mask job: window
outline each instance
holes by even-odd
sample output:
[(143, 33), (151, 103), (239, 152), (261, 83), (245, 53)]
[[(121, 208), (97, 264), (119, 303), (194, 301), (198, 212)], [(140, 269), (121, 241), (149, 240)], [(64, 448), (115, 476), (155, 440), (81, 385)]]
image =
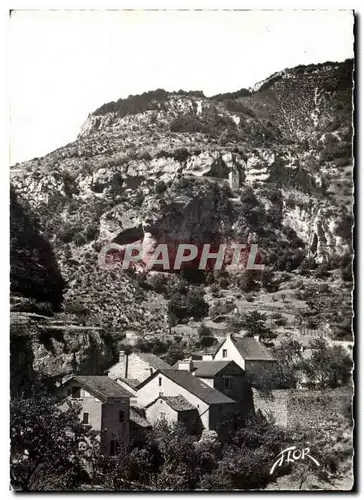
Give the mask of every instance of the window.
[(124, 423), (125, 421), (125, 411), (121, 410), (119, 412), (119, 421), (120, 423)]
[(223, 358), (227, 358), (227, 349), (223, 349)]
[(72, 387), (71, 390), (71, 394), (72, 398), (77, 399), (81, 398), (81, 388), (79, 387)]
[(159, 377), (159, 386), (162, 386), (162, 377)]
[(160, 417), (161, 419), (165, 419), (165, 412), (160, 412)]
[(120, 451), (120, 445), (118, 440), (113, 439), (113, 440), (110, 441), (110, 455), (114, 456), (118, 454)]
[(231, 381), (232, 383), (231, 377), (224, 377), (224, 388), (227, 389), (231, 389)]
[(82, 423), (84, 424), (88, 424), (89, 422), (89, 414), (88, 412), (84, 412), (83, 415)]

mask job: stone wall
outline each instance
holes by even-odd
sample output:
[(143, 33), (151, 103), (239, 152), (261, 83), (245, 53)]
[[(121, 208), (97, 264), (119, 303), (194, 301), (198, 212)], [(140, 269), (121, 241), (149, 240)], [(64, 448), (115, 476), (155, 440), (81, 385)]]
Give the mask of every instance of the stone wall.
[(279, 425), (283, 427), (287, 427), (288, 423), (288, 410), (287, 412), (288, 400), (290, 391), (286, 390), (277, 390), (271, 391), (271, 395), (265, 395), (255, 389), (253, 389), (254, 406), (256, 413), (259, 409), (265, 416), (271, 415), (274, 419), (277, 425)]
[(255, 411), (259, 410), (266, 415), (271, 414), (274, 418), (277, 424), (287, 428), (300, 427), (307, 429), (314, 429), (322, 426), (337, 415), (344, 415), (348, 410), (352, 398), (351, 389), (345, 388), (338, 388), (336, 389), (328, 389), (323, 391), (317, 390), (300, 390), (296, 389), (288, 390), (273, 390), (271, 396), (265, 396), (258, 391), (253, 389)]

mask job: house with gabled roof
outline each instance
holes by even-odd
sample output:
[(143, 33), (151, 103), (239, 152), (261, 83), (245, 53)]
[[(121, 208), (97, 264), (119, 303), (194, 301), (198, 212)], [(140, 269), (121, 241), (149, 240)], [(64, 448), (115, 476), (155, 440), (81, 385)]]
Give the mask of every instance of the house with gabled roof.
[(86, 376), (77, 375), (70, 378), (59, 388), (59, 395), (77, 401), (82, 406), (81, 415), (82, 422), (86, 425), (90, 425), (94, 429), (100, 432), (100, 444), (102, 452), (114, 455), (118, 453), (122, 448), (129, 446), (130, 418), (130, 399), (133, 394), (121, 387), (118, 383), (107, 376), (98, 376), (94, 375)]
[(157, 397), (168, 397), (181, 396), (197, 410), (202, 427), (208, 430), (216, 430), (218, 424), (223, 422), (233, 417), (238, 411), (238, 405), (236, 401), (217, 390), (210, 385), (196, 377), (189, 370), (176, 370), (171, 368), (169, 369), (161, 369), (152, 374), (149, 378), (145, 380), (136, 388), (139, 406), (146, 407), (156, 400)]
[(214, 360), (232, 360), (244, 370), (249, 375), (257, 369), (260, 370), (269, 370), (276, 364), (276, 360), (268, 349), (255, 337), (239, 337), (231, 334), (227, 334), (225, 339), (218, 347), (214, 356)]
[(235, 361), (229, 360), (199, 360), (188, 359), (176, 362), (173, 368), (190, 371), (193, 375), (212, 387), (235, 400), (239, 405), (239, 409), (240, 413), (246, 413), (254, 409), (252, 391), (250, 385), (246, 379), (245, 372)]
[(153, 401), (146, 406), (145, 410), (148, 421), (154, 424), (160, 420), (164, 420), (170, 423), (182, 423), (191, 433), (199, 433), (201, 430), (201, 423), (198, 412), (196, 407), (191, 404), (185, 397), (181, 395), (175, 396), (159, 396)]
[(159, 369), (165, 369), (172, 368), (167, 363), (157, 356), (151, 353), (133, 352), (129, 354), (124, 351), (119, 351), (119, 361), (114, 365), (109, 368), (106, 372), (109, 377), (115, 380), (120, 379), (133, 379), (142, 382)]

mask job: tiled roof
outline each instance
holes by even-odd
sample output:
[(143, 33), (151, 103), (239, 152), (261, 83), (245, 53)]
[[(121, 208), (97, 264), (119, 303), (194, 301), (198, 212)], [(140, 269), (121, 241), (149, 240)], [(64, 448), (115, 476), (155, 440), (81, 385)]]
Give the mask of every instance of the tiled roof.
[(133, 389), (135, 389), (140, 383), (140, 381), (136, 379), (126, 378), (121, 378), (117, 380), (119, 380), (123, 382)]
[(146, 362), (152, 367), (157, 370), (160, 369), (168, 369), (172, 367), (156, 355), (151, 353), (145, 353), (137, 352), (139, 353), (135, 353), (138, 357)]
[[(177, 384), (196, 396), (208, 404), (223, 404), (234, 403), (236, 402), (224, 394), (218, 391), (196, 377), (186, 370), (177, 370), (171, 369), (169, 370), (159, 370), (159, 372), (166, 376)], [(139, 387), (140, 387), (146, 383), (144, 381)]]
[[(138, 357), (143, 360), (156, 370), (161, 369), (166, 369), (171, 368), (170, 365), (157, 356), (151, 353), (132, 352), (134, 353), (131, 354), (134, 355)], [(107, 368), (106, 373), (107, 373), (111, 371), (115, 371), (115, 369), (123, 367), (123, 362), (122, 364), (119, 360), (117, 363), (113, 365), (108, 369)]]
[(130, 422), (135, 424), (141, 427), (148, 428), (146, 427), (151, 427), (151, 425), (143, 415), (141, 415), (140, 411), (139, 411), (133, 407), (130, 407)]
[(74, 380), (78, 382), (89, 392), (97, 397), (101, 399), (106, 400), (110, 398), (129, 398), (133, 396), (132, 394), (125, 389), (121, 387), (118, 383), (107, 376), (98, 376), (94, 375), (86, 376), (80, 376), (78, 375), (73, 377), (66, 383), (70, 383), (71, 380)]
[(194, 375), (198, 377), (204, 377), (208, 378), (213, 377), (219, 373), (223, 369), (228, 365), (234, 361), (228, 360), (215, 360), (217, 361), (211, 360), (213, 361), (193, 361), (193, 366), (195, 370)]
[[(218, 374), (224, 368), (231, 363), (233, 363), (237, 366), (234, 361), (230, 360), (208, 360), (204, 361), (200, 360), (192, 360), (192, 367), (193, 365), (192, 371), (195, 376), (205, 378), (211, 378)], [(174, 363), (173, 368), (178, 369), (179, 362)]]
[(196, 410), (196, 408), (190, 403), (181, 395), (177, 395), (179, 396), (169, 396), (171, 397), (161, 396), (161, 397), (173, 410), (177, 411), (181, 411)]
[(258, 361), (275, 361), (275, 359), (268, 349), (263, 345), (255, 339), (251, 337), (245, 337), (241, 338), (231, 337), (236, 347), (243, 358), (247, 360)]

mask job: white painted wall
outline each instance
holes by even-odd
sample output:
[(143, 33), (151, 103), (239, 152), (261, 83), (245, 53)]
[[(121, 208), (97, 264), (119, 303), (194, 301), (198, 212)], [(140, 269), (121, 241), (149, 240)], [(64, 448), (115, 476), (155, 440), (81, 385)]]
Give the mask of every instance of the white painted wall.
[[(196, 408), (201, 418), (202, 423), (205, 429), (209, 430), (209, 406), (202, 400), (174, 382), (163, 374), (159, 374), (152, 379), (137, 391), (138, 403), (140, 406), (144, 407), (156, 399), (161, 392), (165, 396), (174, 396), (181, 395)], [(162, 378), (162, 385), (159, 387), (159, 378)]]
[(169, 406), (163, 399), (160, 398), (154, 402), (151, 406), (145, 409), (147, 419), (151, 424), (155, 424), (159, 420), (165, 418), (167, 422), (172, 423), (178, 421), (178, 413)]
[(108, 374), (109, 377), (115, 380), (119, 378), (131, 378), (139, 380), (141, 382), (148, 378), (151, 374), (157, 371), (152, 367), (145, 361), (139, 357), (137, 353), (130, 353), (132, 354), (122, 356), (120, 361), (115, 365), (109, 369)]
[[(224, 343), (223, 343), (218, 351), (215, 355), (214, 360), (229, 360), (235, 361), (238, 366), (245, 370), (245, 361), (239, 352), (232, 340), (228, 335)], [(223, 358), (223, 350), (227, 349), (227, 357)]]
[(212, 378), (206, 378), (198, 377), (199, 379), (200, 380), (212, 387), (214, 387), (214, 379)]

